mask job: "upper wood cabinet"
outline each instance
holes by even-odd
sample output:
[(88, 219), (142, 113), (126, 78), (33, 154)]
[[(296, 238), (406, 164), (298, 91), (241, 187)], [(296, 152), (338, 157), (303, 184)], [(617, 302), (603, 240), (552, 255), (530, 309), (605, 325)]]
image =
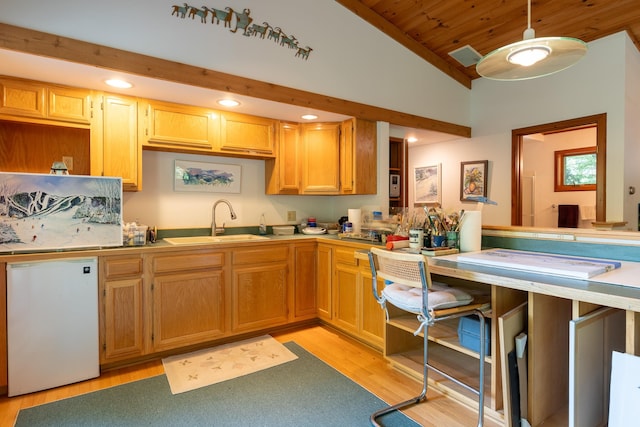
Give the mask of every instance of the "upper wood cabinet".
[(277, 154), (275, 158), (265, 160), (265, 178), (266, 194), (298, 194), (300, 190), (300, 125), (293, 123), (288, 123), (280, 122), (278, 125), (278, 138), (276, 144), (276, 152)]
[[(94, 140), (92, 144), (101, 148), (102, 158), (101, 162), (94, 160), (98, 157), (92, 157), (92, 175), (98, 175), (122, 177), (123, 189), (133, 191), (141, 189), (141, 152), (137, 138), (138, 123), (137, 118), (137, 111), (138, 105), (136, 99), (117, 95), (107, 95), (102, 96), (102, 113), (101, 130), (93, 133)], [(99, 137), (101, 141), (101, 145), (96, 141)], [(97, 170), (102, 166), (102, 171)]]
[(219, 139), (219, 115), (214, 111), (202, 108), (156, 101), (142, 102), (140, 107), (141, 119), (141, 138), (143, 146), (167, 150), (190, 150), (211, 152)]
[(47, 91), (48, 93), (47, 117), (54, 120), (66, 121), (86, 124), (90, 124), (91, 104), (91, 98), (89, 92), (85, 90), (59, 87), (48, 87)]
[(340, 123), (314, 123), (312, 124), (301, 124), (301, 169), (302, 179), (301, 194), (339, 194), (340, 188)]
[(376, 149), (377, 139), (375, 122), (356, 119), (351, 119), (341, 123), (280, 124), (277, 145), (277, 158), (265, 162), (265, 180), (266, 194), (305, 194), (316, 195), (339, 194), (351, 195), (360, 194), (375, 194), (377, 190), (377, 154)]
[(221, 112), (220, 124), (221, 128), (219, 145), (216, 149), (223, 153), (237, 153), (260, 157), (272, 157), (275, 153), (275, 134), (277, 121), (272, 119), (241, 114)]
[(24, 118), (40, 119), (47, 120), (67, 122), (90, 125), (91, 103), (90, 90), (76, 89), (12, 78), (0, 78), (0, 115), (10, 116), (17, 119)]
[(375, 122), (359, 119), (351, 119), (341, 123), (340, 144), (340, 194), (376, 194), (377, 190), (377, 134)]

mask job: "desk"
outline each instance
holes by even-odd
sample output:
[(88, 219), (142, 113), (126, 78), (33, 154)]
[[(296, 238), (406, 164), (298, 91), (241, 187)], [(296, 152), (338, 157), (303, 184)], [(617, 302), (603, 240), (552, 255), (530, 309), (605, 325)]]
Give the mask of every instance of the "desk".
[[(528, 302), (528, 327), (529, 343), (528, 350), (529, 400), (528, 405), (529, 421), (533, 427), (542, 424), (564, 426), (568, 425), (569, 415), (581, 410), (578, 406), (603, 405), (607, 402), (575, 402), (574, 407), (568, 406), (570, 382), (569, 367), (576, 364), (570, 353), (570, 348), (574, 348), (574, 343), (570, 343), (569, 329), (604, 306), (619, 309), (607, 311), (623, 315), (625, 326), (622, 331), (614, 331), (621, 337), (626, 353), (639, 354), (640, 342), (640, 263), (624, 261), (620, 268), (585, 280), (458, 262), (458, 254), (437, 257), (427, 257), (429, 268), (434, 280), (453, 281), (471, 286), (490, 285), (492, 304), (492, 347), (490, 359), (491, 391), (489, 414), (499, 414), (502, 407), (501, 373), (497, 327), (497, 318), (523, 302)], [(393, 364), (404, 370), (415, 369), (406, 359), (402, 360), (397, 353), (403, 350), (397, 342), (404, 342), (405, 347), (407, 338), (399, 338), (401, 328), (393, 324), (399, 313), (392, 313), (385, 331), (385, 354)], [(603, 366), (601, 379), (594, 378), (602, 393), (608, 394), (607, 366)], [(576, 373), (580, 385), (590, 381), (592, 375)], [(605, 341), (614, 341), (620, 337), (606, 337)], [(593, 341), (601, 344), (603, 339)], [(604, 351), (596, 347), (593, 351)]]

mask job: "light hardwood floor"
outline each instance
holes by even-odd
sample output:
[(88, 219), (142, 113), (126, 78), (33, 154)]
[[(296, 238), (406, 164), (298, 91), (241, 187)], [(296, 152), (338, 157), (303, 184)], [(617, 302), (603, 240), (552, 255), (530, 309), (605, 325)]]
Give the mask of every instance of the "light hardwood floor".
[[(394, 403), (419, 394), (421, 386), (418, 382), (389, 367), (380, 353), (330, 328), (323, 326), (312, 326), (307, 328), (271, 334), (280, 342), (294, 341), (314, 355), (387, 402)], [(161, 361), (156, 360), (134, 366), (106, 372), (98, 378), (49, 390), (11, 398), (4, 397), (0, 398), (0, 426), (13, 426), (19, 410), (25, 408), (141, 379), (164, 373)], [(423, 426), (438, 427), (463, 427), (476, 426), (477, 416), (475, 411), (431, 390), (428, 395), (428, 401), (405, 410), (406, 414)], [(502, 425), (486, 417), (485, 427), (497, 427)]]

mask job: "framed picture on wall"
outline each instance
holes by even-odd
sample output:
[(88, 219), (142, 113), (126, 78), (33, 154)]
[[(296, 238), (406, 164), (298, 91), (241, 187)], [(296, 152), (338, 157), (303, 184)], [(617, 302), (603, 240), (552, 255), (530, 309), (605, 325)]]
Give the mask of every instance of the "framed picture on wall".
[(436, 165), (417, 167), (414, 170), (414, 187), (415, 205), (436, 204), (441, 205), (442, 190), (441, 187), (441, 164)]
[(460, 193), (460, 200), (464, 201), (472, 197), (479, 197), (477, 196), (487, 197), (487, 184), (488, 160), (484, 160), (482, 161), (473, 161), (461, 162), (461, 176), (460, 180), (461, 184)]
[(211, 163), (180, 160), (176, 159), (174, 171), (174, 190), (178, 192), (208, 192), (231, 193), (240, 193), (241, 187), (241, 165)]

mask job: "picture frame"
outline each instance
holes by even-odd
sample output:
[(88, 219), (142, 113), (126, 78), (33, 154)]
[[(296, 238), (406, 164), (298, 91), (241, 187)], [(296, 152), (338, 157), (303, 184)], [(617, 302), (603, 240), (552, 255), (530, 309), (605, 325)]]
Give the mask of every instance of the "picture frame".
[(480, 161), (471, 161), (461, 162), (460, 185), (460, 200), (463, 201), (468, 200), (473, 197), (487, 197), (487, 186), (488, 160), (482, 160)]
[(436, 164), (436, 165), (416, 167), (414, 169), (414, 188), (415, 206), (434, 205), (441, 205), (442, 190), (441, 175), (441, 164)]
[(174, 167), (174, 191), (179, 192), (201, 192), (224, 193), (240, 193), (241, 189), (241, 165), (189, 161), (176, 159)]

